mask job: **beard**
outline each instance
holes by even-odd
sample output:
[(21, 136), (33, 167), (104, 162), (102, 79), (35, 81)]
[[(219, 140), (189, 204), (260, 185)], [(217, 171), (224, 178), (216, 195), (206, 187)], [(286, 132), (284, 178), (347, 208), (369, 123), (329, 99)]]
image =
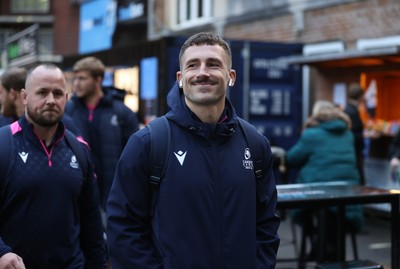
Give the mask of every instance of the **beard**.
[(44, 127), (51, 127), (57, 125), (60, 121), (62, 117), (62, 113), (60, 114), (51, 113), (50, 115), (47, 115), (36, 113), (31, 109), (28, 106), (27, 108), (27, 114), (31, 120), (37, 124), (38, 125)]

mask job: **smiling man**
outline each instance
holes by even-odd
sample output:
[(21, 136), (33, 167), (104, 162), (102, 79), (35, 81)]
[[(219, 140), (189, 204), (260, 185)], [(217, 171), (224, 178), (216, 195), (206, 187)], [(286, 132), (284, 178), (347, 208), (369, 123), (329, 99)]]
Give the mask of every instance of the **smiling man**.
[[(210, 269), (229, 268), (233, 269), (254, 268), (275, 268), (279, 239), (277, 232), (280, 221), (276, 214), (277, 193), (272, 171), (272, 158), (268, 140), (254, 129), (256, 143), (263, 153), (262, 166), (264, 171), (261, 178), (256, 180), (251, 153), (244, 134), (239, 125), (239, 120), (232, 105), (226, 96), (227, 88), (234, 85), (237, 73), (232, 69), (231, 51), (227, 43), (218, 36), (211, 33), (199, 33), (189, 38), (183, 45), (179, 56), (180, 68), (176, 75), (177, 82), (168, 95), (168, 102), (170, 110), (166, 115), (171, 131), (170, 151), (164, 178), (159, 185), (158, 195), (153, 214), (151, 199), (152, 195), (149, 179), (151, 175), (150, 140), (148, 128), (144, 128), (132, 135), (120, 158), (108, 202), (107, 212), (108, 218), (108, 239), (112, 269), (149, 268), (175, 269), (180, 268), (205, 268)], [(257, 196), (259, 188), (265, 196)]]

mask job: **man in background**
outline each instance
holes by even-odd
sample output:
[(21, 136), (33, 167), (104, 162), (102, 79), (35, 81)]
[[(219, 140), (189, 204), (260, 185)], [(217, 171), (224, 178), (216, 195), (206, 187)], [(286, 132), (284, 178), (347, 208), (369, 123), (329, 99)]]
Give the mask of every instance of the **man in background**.
[(80, 134), (89, 144), (95, 159), (95, 169), (98, 179), (102, 209), (105, 211), (106, 204), (108, 196), (112, 183), (118, 159), (131, 134), (138, 130), (138, 120), (135, 113), (123, 103), (117, 94), (117, 90), (112, 88), (103, 88), (102, 84), (105, 72), (105, 66), (100, 60), (94, 57), (86, 57), (75, 63), (73, 67), (74, 76), (73, 81), (73, 87), (74, 95), (68, 103), (66, 109), (66, 114), (72, 117), (78, 129)]
[(18, 119), (24, 112), (24, 106), (20, 95), (21, 91), (25, 86), (25, 82), (27, 73), (26, 69), (22, 68), (10, 68), (5, 71), (0, 77), (0, 108), (1, 106), (0, 114), (1, 112), (0, 121), (0, 127), (9, 124), (14, 121)]
[(351, 130), (354, 136), (354, 145), (356, 157), (356, 163), (357, 167), (360, 177), (360, 184), (365, 185), (364, 164), (364, 158), (363, 154), (364, 144), (364, 126), (360, 116), (359, 107), (364, 99), (364, 92), (360, 85), (356, 83), (352, 83), (349, 87), (347, 93), (347, 103), (344, 112), (350, 117), (351, 123)]

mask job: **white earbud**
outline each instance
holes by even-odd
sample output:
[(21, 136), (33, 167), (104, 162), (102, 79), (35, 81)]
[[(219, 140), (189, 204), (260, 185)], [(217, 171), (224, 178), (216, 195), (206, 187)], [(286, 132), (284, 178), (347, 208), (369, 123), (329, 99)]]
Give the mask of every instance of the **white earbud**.
[(233, 82), (231, 77), (228, 84), (228, 86), (232, 87), (230, 86), (233, 86)]
[(179, 87), (182, 88), (183, 87), (183, 83), (182, 79), (180, 80), (179, 81)]

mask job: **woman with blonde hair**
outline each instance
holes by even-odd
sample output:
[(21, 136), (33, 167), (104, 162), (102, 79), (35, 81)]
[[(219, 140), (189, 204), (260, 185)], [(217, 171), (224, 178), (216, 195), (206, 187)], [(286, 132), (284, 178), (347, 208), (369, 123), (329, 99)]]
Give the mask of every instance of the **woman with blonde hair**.
[[(305, 123), (303, 131), (299, 140), (287, 153), (285, 159), (286, 166), (299, 168), (298, 178), (295, 183), (307, 183), (341, 181), (346, 181), (352, 184), (359, 184), (359, 179), (353, 143), (353, 135), (350, 129), (351, 125), (350, 118), (342, 111), (332, 103), (324, 100), (320, 100), (315, 103), (313, 107), (312, 114)], [(359, 231), (363, 224), (363, 214), (362, 207), (358, 206), (348, 206), (346, 209), (346, 226), (351, 232)], [(292, 215), (294, 222), (303, 226), (305, 234), (312, 236), (315, 230), (312, 219), (314, 213), (313, 210), (294, 210)], [(327, 223), (326, 232), (328, 244), (326, 246), (327, 258), (335, 258), (335, 223), (331, 218), (336, 218), (336, 210), (332, 208), (328, 210), (327, 214), (330, 219)]]

